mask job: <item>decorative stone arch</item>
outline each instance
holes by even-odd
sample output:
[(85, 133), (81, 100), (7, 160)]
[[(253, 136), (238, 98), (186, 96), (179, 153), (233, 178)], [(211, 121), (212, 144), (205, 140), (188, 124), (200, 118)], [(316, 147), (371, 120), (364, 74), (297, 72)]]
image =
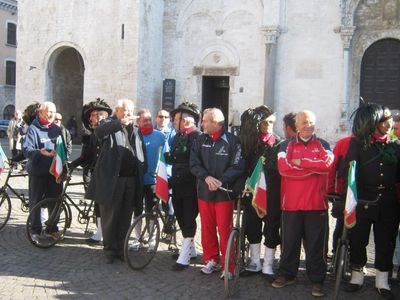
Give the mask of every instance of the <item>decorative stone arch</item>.
[(46, 53), (42, 62), (45, 73), (45, 100), (54, 102), (58, 111), (63, 115), (64, 125), (67, 125), (67, 121), (72, 117), (76, 117), (80, 129), (81, 121), (79, 117), (81, 114), (84, 96), (84, 80), (86, 56), (79, 46), (71, 42), (61, 42), (52, 46)]
[(342, 24), (342, 26), (354, 26), (354, 14), (361, 0), (341, 0)]
[(199, 51), (196, 56), (194, 62), (193, 71), (193, 75), (210, 75), (231, 76), (235, 76), (239, 75), (240, 58), (238, 53), (234, 47), (228, 43), (218, 40), (218, 42), (214, 44), (208, 45)]

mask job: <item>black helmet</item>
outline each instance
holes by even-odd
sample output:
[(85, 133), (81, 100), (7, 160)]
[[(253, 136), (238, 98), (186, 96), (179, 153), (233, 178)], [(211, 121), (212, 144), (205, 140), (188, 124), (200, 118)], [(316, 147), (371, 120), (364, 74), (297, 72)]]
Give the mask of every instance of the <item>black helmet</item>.
[(96, 100), (88, 103), (83, 106), (81, 118), (82, 118), (82, 122), (85, 128), (90, 130), (90, 114), (94, 111), (106, 111), (110, 116), (112, 112), (112, 110), (108, 104), (103, 100), (105, 99), (96, 98)]
[(199, 122), (200, 118), (200, 111), (197, 105), (193, 103), (186, 101), (182, 103), (176, 108), (170, 112), (171, 118), (174, 119), (175, 114), (179, 112), (186, 113), (187, 113), (194, 117), (196, 125)]

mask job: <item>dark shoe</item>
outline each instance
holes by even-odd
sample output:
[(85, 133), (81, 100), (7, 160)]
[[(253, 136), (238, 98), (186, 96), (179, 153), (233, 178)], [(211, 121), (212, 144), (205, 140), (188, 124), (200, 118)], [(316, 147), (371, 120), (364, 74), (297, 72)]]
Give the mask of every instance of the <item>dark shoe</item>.
[(85, 243), (92, 244), (99, 244), (103, 242), (96, 240), (95, 240), (91, 238), (87, 238), (85, 241), (87, 242)]
[(126, 261), (125, 260), (125, 259), (124, 255), (118, 255), (114, 257), (116, 258), (122, 262)]
[(110, 255), (105, 255), (105, 259), (104, 259), (106, 264), (110, 264), (114, 263), (114, 256)]
[(278, 276), (277, 279), (274, 280), (272, 284), (272, 287), (277, 288), (282, 288), (284, 287), (295, 283), (295, 278), (291, 279), (288, 279), (283, 276)]
[(311, 291), (311, 295), (315, 297), (323, 297), (324, 295), (322, 284), (313, 284), (312, 287)]
[[(177, 260), (179, 258), (179, 254), (177, 251), (175, 254), (174, 252), (171, 256), (172, 259)], [(190, 260), (194, 260), (197, 259), (197, 256), (193, 257), (190, 257)]]
[(383, 298), (391, 300), (392, 299), (394, 299), (394, 295), (392, 294), (391, 290), (375, 288), (376, 290)]
[(188, 265), (184, 265), (179, 263), (175, 263), (172, 267), (172, 270), (175, 271), (182, 271), (186, 269), (187, 267), (188, 269)]
[(348, 283), (345, 287), (345, 289), (343, 289), (347, 292), (352, 293), (359, 291), (362, 287), (362, 285), (350, 283)]

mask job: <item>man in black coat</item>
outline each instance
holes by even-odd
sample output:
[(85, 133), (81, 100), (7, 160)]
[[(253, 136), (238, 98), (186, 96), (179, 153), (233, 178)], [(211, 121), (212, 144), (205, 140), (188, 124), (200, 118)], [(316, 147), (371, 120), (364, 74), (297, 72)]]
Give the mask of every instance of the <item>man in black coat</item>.
[(145, 147), (142, 136), (139, 132), (137, 128), (133, 126), (134, 115), (133, 114), (134, 106), (132, 101), (127, 99), (118, 100), (118, 104), (115, 110), (115, 115), (95, 129), (95, 133), (98, 138), (103, 139), (103, 143), (102, 150), (97, 162), (86, 194), (86, 198), (93, 199), (100, 205), (101, 219), (101, 224), (103, 232), (103, 241), (106, 263), (112, 263), (115, 257), (123, 260), (123, 246), (125, 237), (130, 225), (133, 211), (136, 217), (141, 214), (143, 209), (142, 195), (143, 179), (143, 174), (146, 168), (145, 155)]

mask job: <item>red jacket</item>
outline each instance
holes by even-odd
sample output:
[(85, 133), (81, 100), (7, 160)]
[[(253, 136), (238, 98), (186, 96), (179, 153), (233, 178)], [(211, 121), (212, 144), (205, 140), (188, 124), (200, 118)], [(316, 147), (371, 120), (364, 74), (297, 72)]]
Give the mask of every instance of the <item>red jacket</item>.
[[(328, 208), (327, 197), (327, 183), (328, 173), (334, 157), (332, 152), (330, 151), (329, 144), (323, 140), (315, 137), (315, 135), (306, 143), (300, 140), (297, 136), (286, 142), (281, 147), (278, 156), (278, 168), (282, 178), (281, 205), (282, 210), (288, 211), (311, 210), (324, 210)], [(292, 164), (291, 159), (300, 159), (301, 161), (299, 166)]]
[(331, 167), (328, 177), (328, 193), (334, 193), (341, 194), (343, 191), (343, 187), (347, 179), (345, 176), (348, 173), (344, 170), (347, 169), (345, 160), (349, 147), (350, 140), (354, 136), (348, 136), (337, 141), (337, 142), (333, 150), (334, 156), (334, 160)]

